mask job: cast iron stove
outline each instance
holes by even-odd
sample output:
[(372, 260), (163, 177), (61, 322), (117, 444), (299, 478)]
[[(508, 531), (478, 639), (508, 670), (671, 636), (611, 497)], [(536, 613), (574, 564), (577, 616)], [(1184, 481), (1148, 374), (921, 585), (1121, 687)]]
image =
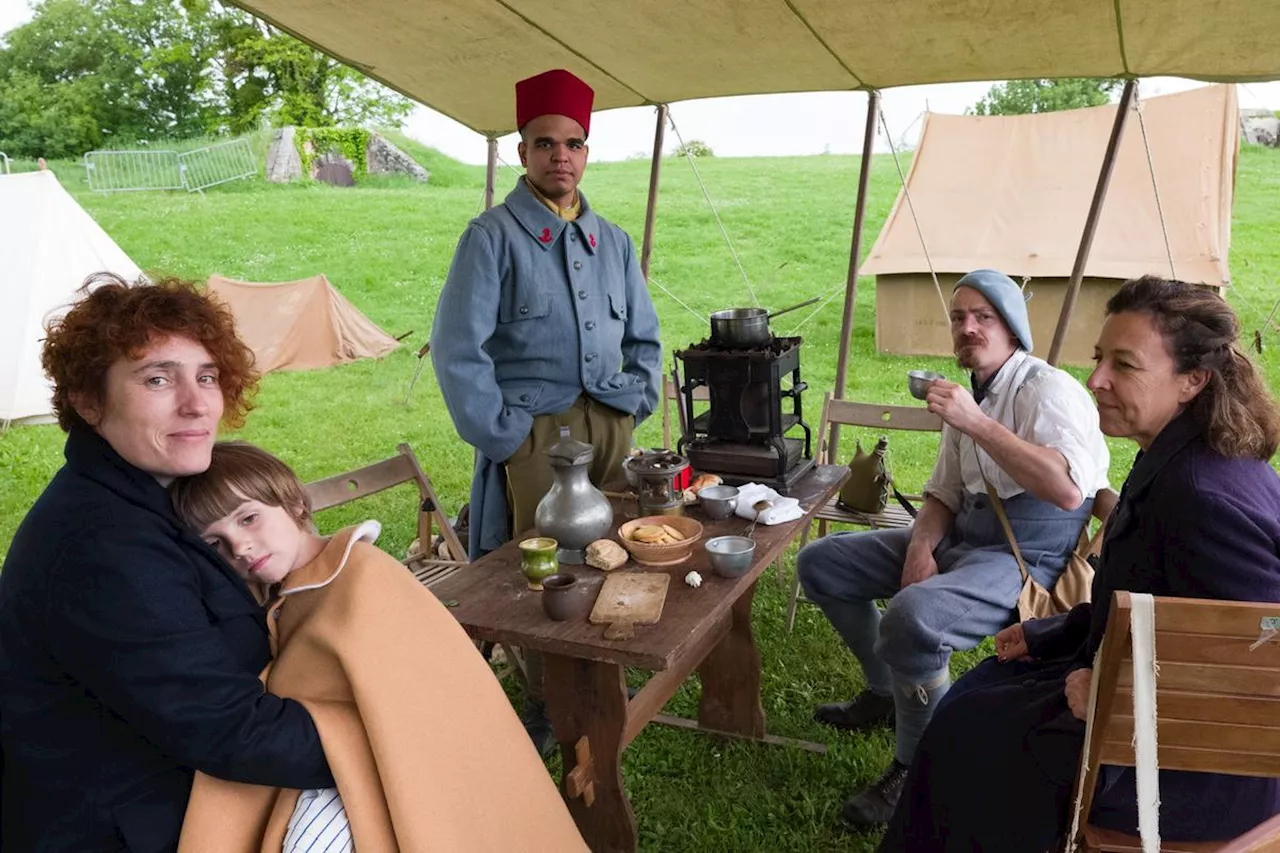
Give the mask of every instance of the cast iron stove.
[[(807, 387), (800, 374), (800, 337), (773, 337), (768, 343), (752, 348), (726, 349), (705, 341), (674, 353), (683, 364), (682, 401), (685, 429), (677, 447), (697, 471), (719, 474), (727, 484), (765, 483), (783, 494), (814, 465), (811, 430), (803, 418), (801, 394)], [(704, 386), (708, 389), (709, 409), (694, 415), (694, 389)], [(784, 400), (792, 401), (784, 412)], [(797, 426), (802, 432), (791, 436)]]

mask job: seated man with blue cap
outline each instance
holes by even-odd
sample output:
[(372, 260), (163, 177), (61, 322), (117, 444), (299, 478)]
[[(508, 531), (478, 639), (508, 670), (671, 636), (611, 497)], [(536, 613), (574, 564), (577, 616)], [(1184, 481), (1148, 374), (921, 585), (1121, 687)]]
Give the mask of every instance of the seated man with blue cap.
[[(854, 732), (893, 722), (896, 728), (896, 755), (882, 777), (844, 804), (844, 823), (862, 827), (890, 819), (921, 733), (950, 685), (948, 662), (952, 651), (969, 649), (1017, 620), (1016, 605), (1024, 581), (987, 489), (999, 495), (1029, 573), (1048, 590), (1056, 583), (1090, 513), (1096, 492), (1107, 487), (1109, 457), (1091, 395), (1075, 378), (1031, 355), (1032, 339), (1024, 295), (1012, 278), (983, 268), (965, 275), (955, 284), (950, 305), (950, 324), (957, 364), (970, 373), (971, 389), (941, 378), (928, 384), (927, 407), (944, 421), (938, 459), (923, 490), (925, 501), (912, 527), (830, 535), (808, 545), (798, 554), (798, 575), (807, 596), (817, 603), (863, 667), (866, 686), (849, 701), (818, 706), (815, 719)], [(876, 600), (890, 599), (882, 614)]]

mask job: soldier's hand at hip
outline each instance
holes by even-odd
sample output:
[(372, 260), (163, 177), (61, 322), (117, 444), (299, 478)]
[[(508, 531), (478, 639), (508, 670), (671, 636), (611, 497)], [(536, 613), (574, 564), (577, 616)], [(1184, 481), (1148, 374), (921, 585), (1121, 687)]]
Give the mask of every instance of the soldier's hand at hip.
[(967, 435), (971, 435), (989, 418), (982, 411), (969, 390), (958, 384), (945, 380), (934, 380), (929, 384), (926, 396), (927, 410), (939, 416), (947, 424)]

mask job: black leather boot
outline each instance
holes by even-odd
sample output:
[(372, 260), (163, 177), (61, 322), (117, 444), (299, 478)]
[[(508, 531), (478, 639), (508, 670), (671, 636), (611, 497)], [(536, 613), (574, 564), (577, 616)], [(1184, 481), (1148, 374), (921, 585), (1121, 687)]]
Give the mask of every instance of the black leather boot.
[(874, 825), (888, 822), (892, 816), (903, 791), (908, 772), (908, 767), (894, 759), (881, 777), (870, 786), (852, 797), (846, 802), (842, 810), (842, 819), (848, 827), (861, 830)]
[(819, 705), (814, 712), (814, 719), (821, 723), (845, 730), (856, 731), (878, 727), (893, 723), (895, 708), (892, 696), (876, 694), (868, 690), (862, 690), (851, 701)]
[(535, 747), (544, 759), (551, 755), (558, 745), (555, 736), (552, 725), (546, 712), (545, 702), (535, 701), (526, 701), (522, 718), (522, 722)]

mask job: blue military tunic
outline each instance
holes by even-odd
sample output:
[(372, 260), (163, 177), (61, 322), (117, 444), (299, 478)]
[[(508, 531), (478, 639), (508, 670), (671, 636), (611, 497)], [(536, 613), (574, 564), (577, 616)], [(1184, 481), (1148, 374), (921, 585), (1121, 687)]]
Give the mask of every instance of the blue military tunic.
[(504, 202), (473, 220), (462, 236), (438, 304), (431, 337), (433, 362), (442, 394), (459, 435), (478, 451), (471, 495), (470, 551), (472, 558), (500, 546), (509, 537), (506, 493), (502, 465), (528, 437), (535, 416), (564, 412), (583, 393), (640, 421), (654, 411), (659, 397), (661, 349), (657, 316), (627, 233), (598, 216), (580, 193), (580, 214), (573, 223), (560, 219), (533, 195), (522, 178)]

